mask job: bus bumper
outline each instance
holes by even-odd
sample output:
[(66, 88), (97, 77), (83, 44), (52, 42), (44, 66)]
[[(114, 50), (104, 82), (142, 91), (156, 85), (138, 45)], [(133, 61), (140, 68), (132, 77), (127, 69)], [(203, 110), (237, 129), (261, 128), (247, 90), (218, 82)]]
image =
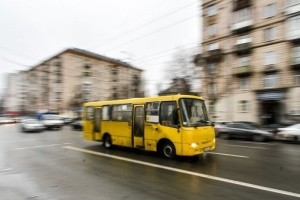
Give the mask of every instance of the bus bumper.
[(183, 144), (183, 156), (190, 156), (199, 155), (209, 151), (211, 151), (215, 149), (215, 139), (207, 143), (203, 144), (193, 143), (187, 144)]

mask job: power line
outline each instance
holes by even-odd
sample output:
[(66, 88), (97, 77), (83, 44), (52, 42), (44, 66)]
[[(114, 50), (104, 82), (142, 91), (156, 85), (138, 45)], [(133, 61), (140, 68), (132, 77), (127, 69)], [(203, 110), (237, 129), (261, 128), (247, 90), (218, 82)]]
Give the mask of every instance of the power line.
[(21, 66), (28, 67), (28, 65), (22, 64), (11, 60), (3, 57), (0, 57), (0, 59), (5, 61), (8, 62)]
[[(132, 29), (128, 31), (111, 38), (101, 44), (102, 45), (104, 45), (112, 41), (125, 36), (135, 31), (150, 25), (151, 24), (153, 24), (155, 22), (172, 15), (198, 2), (194, 2), (189, 4), (188, 4), (184, 6), (170, 12), (160, 17), (156, 18), (155, 19), (145, 23)], [(100, 45), (99, 44), (92, 47), (91, 48), (91, 49), (96, 48)]]
[[(158, 58), (162, 57), (166, 57), (175, 53), (177, 52), (168, 53), (166, 52), (175, 51), (176, 51), (177, 48), (173, 48), (165, 51), (161, 51), (158, 53), (153, 54), (149, 56), (141, 57), (141, 58), (134, 60), (136, 61), (138, 60), (138, 64), (140, 62), (144, 62), (149, 60), (154, 57), (157, 58), (158, 56)], [(196, 46), (195, 46), (193, 47), (191, 47), (183, 50), (188, 50), (196, 48)], [(189, 43), (191, 44), (187, 44), (189, 45), (193, 44), (193, 45), (198, 43)], [(186, 46), (188, 45), (183, 45)], [(181, 45), (180, 47), (182, 47)]]
[(120, 44), (120, 45), (115, 46), (106, 50), (106, 51), (110, 51), (115, 48), (117, 47), (124, 46), (126, 44), (131, 43), (133, 42), (141, 39), (152, 35), (158, 32), (162, 31), (171, 27), (179, 24), (189, 20), (193, 18), (198, 17), (198, 13), (197, 15), (194, 15), (184, 19), (177, 22), (161, 28), (156, 30), (149, 33), (136, 38), (125, 42)]

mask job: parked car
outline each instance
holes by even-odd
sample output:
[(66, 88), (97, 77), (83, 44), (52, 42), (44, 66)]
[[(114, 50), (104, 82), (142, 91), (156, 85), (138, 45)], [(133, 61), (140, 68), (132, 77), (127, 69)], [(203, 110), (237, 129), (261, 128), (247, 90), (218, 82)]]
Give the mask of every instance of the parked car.
[(279, 128), (277, 129), (277, 133), (275, 138), (278, 140), (291, 141), (299, 142), (300, 144), (300, 124), (296, 124), (283, 128)]
[(219, 126), (218, 134), (220, 138), (226, 139), (235, 138), (248, 139), (259, 142), (270, 140), (274, 139), (274, 134), (271, 133), (257, 128), (256, 127), (249, 124), (244, 123), (240, 123), (232, 122), (234, 123), (229, 123), (220, 127)]
[(229, 121), (217, 121), (212, 124), (214, 124), (215, 136), (218, 137), (219, 137), (219, 129), (220, 131), (222, 127), (229, 123), (233, 123)]
[(46, 128), (47, 129), (61, 129), (63, 127), (64, 123), (63, 119), (58, 115), (51, 114), (47, 114), (42, 116), (41, 121)]
[(69, 124), (73, 122), (74, 120), (71, 118), (65, 118), (67, 117), (63, 118), (64, 124)]
[(243, 123), (248, 124), (257, 128), (258, 129), (262, 128), (260, 126), (260, 125), (254, 122), (244, 121), (233, 121), (236, 123)]
[(45, 128), (45, 127), (41, 122), (36, 119), (25, 119), (21, 121), (20, 126), (21, 131), (26, 132), (40, 132), (44, 130)]
[(82, 130), (83, 128), (83, 123), (82, 119), (76, 119), (75, 121), (71, 123), (71, 126), (73, 130)]
[(11, 119), (13, 118), (5, 117), (0, 117), (0, 124), (8, 124), (15, 123), (15, 120)]

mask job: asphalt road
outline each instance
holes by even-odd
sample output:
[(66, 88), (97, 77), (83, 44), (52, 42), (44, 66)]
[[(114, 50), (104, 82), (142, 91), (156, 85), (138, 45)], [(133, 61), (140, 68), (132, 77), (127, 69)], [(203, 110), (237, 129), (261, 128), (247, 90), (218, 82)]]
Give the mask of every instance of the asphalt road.
[(128, 199), (141, 200), (155, 200), (162, 199), (166, 200), (187, 199), (231, 200), (290, 199), (300, 199), (300, 145), (273, 141), (275, 142), (258, 143), (245, 141), (217, 139), (217, 147), (214, 152), (206, 154), (198, 160), (180, 157), (173, 160), (164, 159), (153, 153), (118, 147), (108, 151), (98, 143), (84, 141), (80, 131), (73, 131), (67, 126), (58, 131), (47, 131), (40, 133), (23, 133), (19, 131), (17, 124), (0, 126), (0, 200), (25, 200), (29, 199), (40, 200), (92, 200), (96, 199), (105, 200), (124, 200)]

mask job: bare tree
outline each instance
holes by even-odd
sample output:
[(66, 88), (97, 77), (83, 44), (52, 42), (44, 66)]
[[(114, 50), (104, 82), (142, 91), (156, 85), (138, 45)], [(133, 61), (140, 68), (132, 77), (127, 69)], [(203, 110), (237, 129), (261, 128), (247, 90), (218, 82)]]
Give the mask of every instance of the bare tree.
[[(195, 65), (194, 60), (195, 55), (194, 50), (188, 49), (188, 50), (180, 48), (178, 48), (175, 53), (174, 52), (173, 58), (169, 65), (165, 68), (164, 75), (166, 81), (167, 79), (170, 84), (170, 85), (169, 89), (173, 92), (182, 92), (189, 93), (193, 92), (195, 93), (199, 93), (199, 90), (195, 88), (199, 87), (199, 83), (200, 77), (198, 67)], [(184, 86), (179, 84), (185, 84), (185, 88)]]

